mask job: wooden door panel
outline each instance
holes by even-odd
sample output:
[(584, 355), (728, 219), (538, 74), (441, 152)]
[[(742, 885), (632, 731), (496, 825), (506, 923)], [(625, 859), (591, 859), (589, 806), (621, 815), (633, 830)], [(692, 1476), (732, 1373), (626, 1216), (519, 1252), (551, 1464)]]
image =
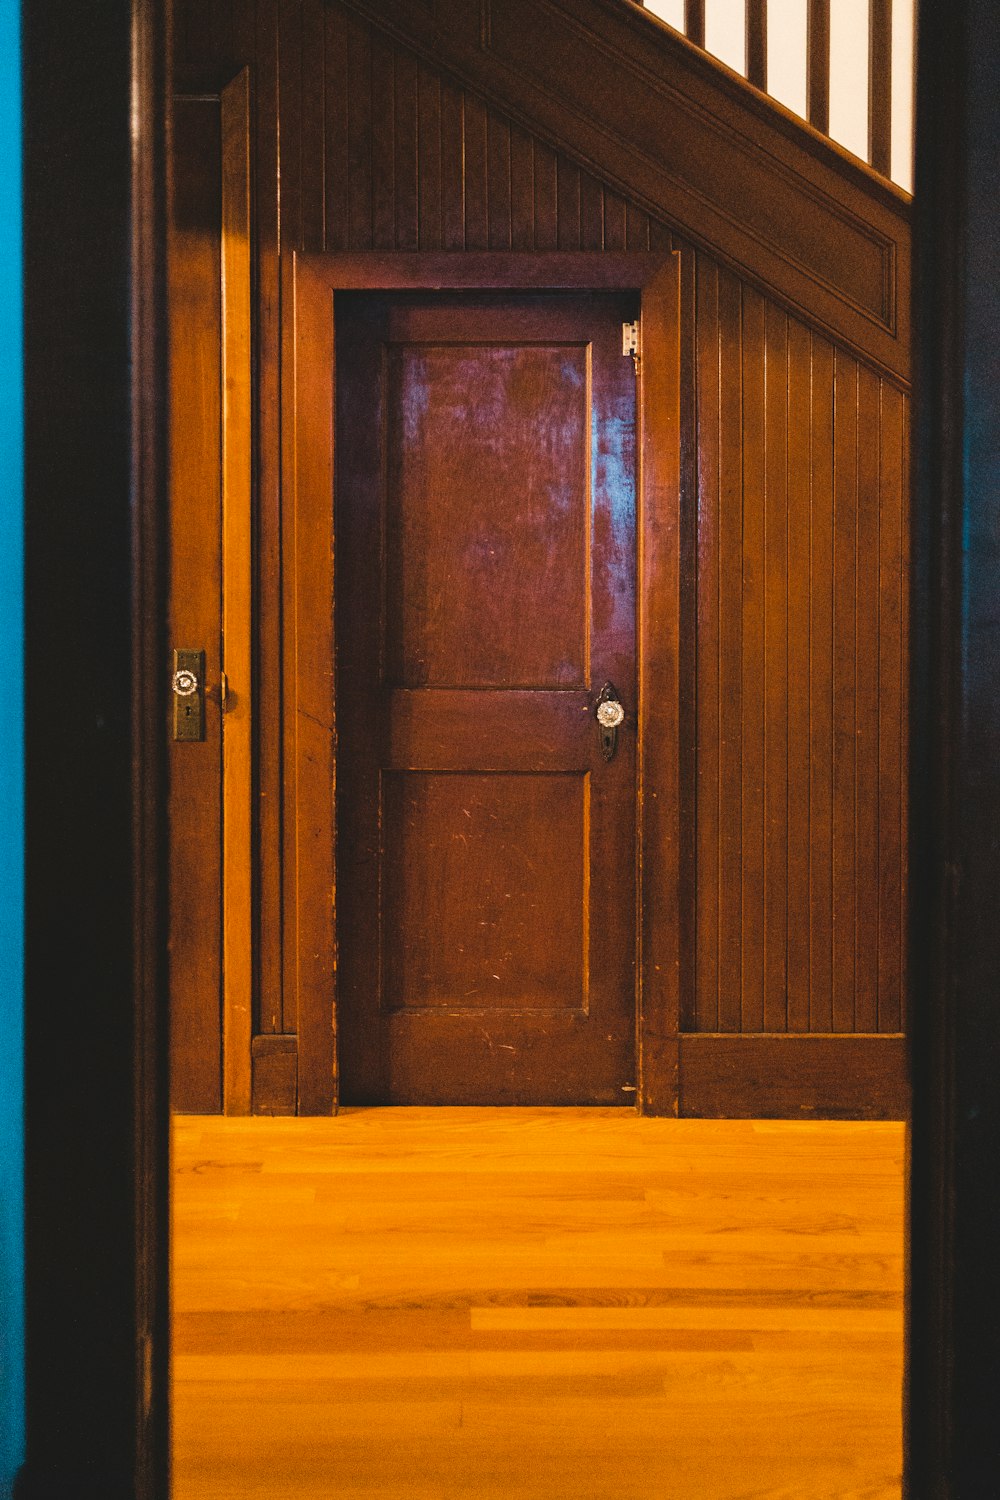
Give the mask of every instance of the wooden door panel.
[(587, 683), (589, 519), (589, 351), (587, 345), (405, 343), (389, 347), (386, 605), (388, 680), (405, 687), (578, 687)]
[[(460, 689), (417, 692), (403, 689), (386, 692), (387, 763), (395, 765), (432, 764), (440, 770), (461, 770), (469, 764), (470, 744), (476, 743), (475, 759), (480, 770), (493, 771), (584, 769), (590, 764), (593, 728), (593, 695), (586, 690), (543, 691), (513, 690), (497, 695)], [(568, 755), (568, 746), (576, 746), (576, 753)]]
[[(342, 1098), (358, 1102), (630, 1103), (635, 1083), (635, 374), (621, 352), (621, 322), (634, 314), (634, 298), (624, 294), (472, 294), (343, 297), (337, 315), (337, 620), (339, 1032)], [(604, 761), (594, 714), (597, 694), (611, 679), (629, 711), (615, 759)]]
[(173, 101), (174, 179), (169, 259), (171, 444), (170, 449), (170, 636), (172, 648), (204, 651), (204, 738), (171, 742), (169, 810), (172, 1104), (182, 1111), (248, 1113), (251, 1106), (251, 1014), (253, 1001), (251, 687), (252, 639), (249, 78), (245, 69), (223, 89), (220, 97), (178, 97)]
[(589, 884), (589, 773), (496, 774), (388, 771), (382, 775), (382, 832), (381, 995), (385, 1010), (446, 1007), (451, 1011), (587, 1009), (587, 891)]

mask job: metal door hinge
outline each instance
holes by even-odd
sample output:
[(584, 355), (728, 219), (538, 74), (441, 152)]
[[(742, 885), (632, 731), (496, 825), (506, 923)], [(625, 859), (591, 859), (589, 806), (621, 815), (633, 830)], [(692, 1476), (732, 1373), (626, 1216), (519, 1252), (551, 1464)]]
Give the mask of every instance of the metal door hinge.
[(640, 358), (639, 347), (640, 329), (638, 320), (631, 322), (622, 323), (622, 350), (623, 356), (630, 356), (637, 370)]

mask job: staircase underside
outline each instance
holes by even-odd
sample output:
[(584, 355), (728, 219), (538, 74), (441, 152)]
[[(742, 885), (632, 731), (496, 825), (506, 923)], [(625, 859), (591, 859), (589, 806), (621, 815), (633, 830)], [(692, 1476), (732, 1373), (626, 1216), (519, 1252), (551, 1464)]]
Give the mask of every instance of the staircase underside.
[(906, 381), (909, 375), (910, 198), (656, 19), (617, 0), (392, 0), (344, 0), (350, 10), (427, 61), (447, 68), (458, 80), (624, 195), (754, 281), (768, 293), (887, 373)]

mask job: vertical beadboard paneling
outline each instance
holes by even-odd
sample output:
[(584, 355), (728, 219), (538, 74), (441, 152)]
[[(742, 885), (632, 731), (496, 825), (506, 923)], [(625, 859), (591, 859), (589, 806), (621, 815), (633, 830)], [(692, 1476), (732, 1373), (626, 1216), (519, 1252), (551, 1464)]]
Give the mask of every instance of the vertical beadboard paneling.
[(390, 251), (396, 248), (397, 159), (395, 49), (380, 33), (373, 31), (370, 38), (371, 54), (369, 121), (371, 134), (371, 177), (367, 179), (371, 197), (372, 249)]
[(481, 101), (467, 93), (464, 98), (463, 121), (463, 171), (462, 178), (465, 219), (465, 248), (471, 251), (489, 249), (488, 179), (488, 121), (486, 108)]
[(580, 249), (588, 251), (598, 251), (605, 249), (604, 209), (605, 205), (605, 196), (602, 184), (588, 173), (581, 173), (580, 190)]
[(609, 251), (623, 251), (627, 248), (626, 231), (626, 202), (611, 190), (604, 190), (604, 247)]
[(698, 756), (696, 767), (697, 788), (696, 861), (696, 1030), (713, 1032), (719, 1029), (719, 983), (722, 832), (719, 819), (722, 785), (720, 757), (723, 740), (720, 664), (723, 623), (719, 589), (721, 561), (720, 531), (723, 519), (720, 491), (720, 450), (721, 438), (720, 383), (719, 271), (713, 264), (705, 263), (696, 288), (697, 382), (704, 438), (698, 449), (699, 518), (697, 540), (699, 627), (696, 707)]
[[(463, 92), (448, 81), (442, 79), (440, 102), (441, 196), (442, 248), (447, 251), (459, 251), (465, 249), (465, 224), (466, 220), (464, 158), (464, 120), (465, 104)], [(422, 111), (421, 120), (425, 137), (431, 134), (427, 114)]]
[(300, 207), (302, 244), (325, 249), (327, 171), (326, 152), (327, 73), (325, 10), (323, 0), (302, 0), (301, 29), (301, 63), (300, 85), (302, 101), (300, 128)]
[(890, 1032), (901, 1029), (903, 972), (902, 900), (905, 881), (905, 401), (899, 391), (701, 255), (697, 283), (698, 428), (696, 906), (694, 1025), (699, 1031)]
[(833, 1031), (833, 717), (833, 637), (834, 405), (833, 401), (834, 351), (825, 340), (812, 336), (810, 519), (810, 778), (809, 793), (810, 885), (810, 1031), (827, 1032)]
[(525, 252), (534, 250), (534, 143), (532, 137), (515, 125), (510, 127), (510, 244), (512, 250)]
[(419, 221), (418, 242), (424, 250), (441, 250), (443, 242), (443, 215), (442, 182), (444, 113), (442, 95), (442, 82), (439, 76), (421, 65), (418, 72), (417, 126), (418, 138), (417, 184)]
[[(340, 11), (330, 11), (330, 20), (337, 19), (339, 33), (328, 47), (328, 58), (335, 57), (341, 46), (345, 47), (348, 60), (347, 84), (348, 100), (346, 112), (338, 109), (328, 123), (338, 123), (346, 117), (348, 174), (346, 193), (348, 202), (349, 250), (363, 251), (373, 249), (373, 204), (372, 183), (373, 153), (372, 127), (372, 46), (370, 30), (354, 17), (344, 17)], [(331, 160), (340, 155), (337, 145), (327, 144)], [(333, 85), (332, 79), (327, 90), (327, 99), (331, 100)]]
[(303, 20), (301, 3), (279, 4), (277, 10), (278, 117), (280, 121), (280, 175), (279, 179), (280, 233), (283, 246), (294, 249), (303, 246), (302, 183), (302, 142), (303, 108), (302, 86)]
[(565, 251), (578, 250), (581, 244), (581, 170), (576, 164), (561, 156), (557, 160), (557, 228), (558, 248)]
[(394, 57), (393, 79), (394, 93), (393, 121), (394, 125), (393, 155), (395, 186), (394, 202), (395, 216), (395, 249), (415, 251), (420, 247), (418, 195), (418, 169), (419, 147), (417, 62), (411, 55), (398, 50)]
[[(648, 249), (652, 251), (669, 251), (673, 246), (673, 237), (669, 228), (660, 221), (649, 219), (648, 224)], [(635, 248), (643, 248), (641, 245)]]
[[(742, 288), (742, 362), (743, 526), (742, 571), (742, 772), (740, 792), (742, 831), (741, 1031), (764, 1030), (764, 819), (765, 815), (764, 780), (766, 742), (765, 707), (765, 482), (766, 460), (765, 404), (765, 302), (758, 290)], [(735, 359), (725, 361), (727, 380)], [(736, 816), (736, 807), (725, 811)]]
[[(543, 143), (334, 4), (326, 6), (322, 33), (315, 22), (316, 0), (300, 0), (283, 23), (282, 212), (284, 234), (307, 249), (354, 250), (643, 250), (670, 247), (670, 231), (659, 224), (651, 229), (649, 216)], [(295, 69), (301, 68), (301, 89), (294, 84)]]
[(337, 12), (327, 9), (325, 15), (323, 55), (325, 87), (324, 129), (325, 181), (324, 203), (326, 248), (333, 253), (346, 252), (350, 246), (349, 217), (349, 134), (350, 128), (349, 105), (349, 58), (346, 29)]
[(739, 281), (730, 271), (718, 270), (718, 359), (716, 377), (719, 386), (718, 491), (719, 582), (719, 831), (719, 980), (718, 1013), (720, 1031), (738, 1031), (741, 1026), (742, 925), (743, 919), (743, 833), (741, 820), (743, 771), (743, 523), (744, 459), (742, 435), (743, 388), (742, 371), (742, 291)]
[(487, 117), (487, 201), (489, 249), (502, 251), (511, 249), (511, 132), (509, 122), (490, 111)]
[(880, 505), (879, 378), (863, 367), (859, 370), (858, 411), (857, 589), (856, 600), (856, 811), (855, 1006), (854, 1029), (865, 1034), (878, 1031), (878, 984), (879, 796), (878, 773), (879, 741), (880, 539)]
[(764, 965), (763, 991), (764, 1031), (787, 1030), (787, 868), (789, 824), (788, 781), (788, 496), (787, 492), (788, 418), (787, 315), (769, 302), (765, 305), (764, 516), (764, 770), (764, 878), (763, 901)]
[(809, 793), (811, 690), (810, 663), (810, 587), (811, 367), (812, 339), (809, 330), (790, 317), (787, 328), (788, 396), (787, 415), (787, 933), (786, 975), (787, 989), (787, 1030), (807, 1033), (810, 1028), (810, 879), (811, 810)]
[(834, 395), (835, 409), (834, 446), (834, 547), (833, 570), (834, 620), (833, 673), (833, 1031), (854, 1031), (856, 964), (855, 932), (856, 914), (856, 843), (857, 821), (856, 786), (857, 570), (858, 390), (858, 361), (838, 350), (835, 355)]
[(881, 390), (880, 458), (879, 703), (878, 769), (879, 791), (878, 1030), (889, 1032), (902, 1029), (902, 998), (904, 978), (904, 950), (897, 939), (904, 909), (905, 806), (899, 795), (900, 784), (905, 782), (905, 617), (907, 557), (906, 547), (907, 443), (904, 402), (899, 392), (884, 383)]

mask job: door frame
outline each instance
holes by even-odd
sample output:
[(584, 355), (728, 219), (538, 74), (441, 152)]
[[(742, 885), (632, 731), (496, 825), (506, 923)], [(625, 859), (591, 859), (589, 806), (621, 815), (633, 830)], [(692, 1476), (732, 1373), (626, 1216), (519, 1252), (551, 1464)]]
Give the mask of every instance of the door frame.
[[(681, 994), (682, 810), (682, 360), (681, 253), (674, 252), (596, 253), (295, 254), (285, 267), (282, 300), (286, 311), (282, 369), (282, 612), (284, 796), (284, 934), (298, 1022), (298, 1113), (328, 1115), (338, 1107), (336, 1039), (336, 764), (335, 643), (329, 607), (334, 595), (335, 295), (341, 291), (527, 290), (633, 290), (640, 298), (640, 354), (637, 385), (637, 648), (638, 726), (636, 791), (637, 949), (637, 1108), (642, 1114), (677, 1115)], [(324, 810), (306, 826), (297, 816), (300, 805)]]
[[(166, 772), (162, 718), (167, 580), (163, 536), (167, 507), (166, 237), (169, 17), (162, 0), (131, 0), (88, 10), (56, 0), (25, 9), (26, 508), (29, 515), (27, 685), (37, 684), (26, 718), (28, 802), (27, 1049), (28, 1458), (17, 1488), (23, 1498), (93, 1493), (168, 1500)], [(996, 588), (997, 564), (985, 524), (963, 557), (962, 537), (993, 500), (984, 457), (964, 463), (963, 435), (973, 417), (956, 396), (970, 374), (979, 431), (1000, 419), (997, 385), (985, 375), (986, 339), (970, 352), (960, 293), (975, 266), (990, 288), (1000, 213), (992, 186), (993, 154), (968, 145), (996, 133), (1000, 112), (991, 80), (1000, 54), (995, 9), (984, 0), (921, 0), (919, 53), (917, 342), (921, 369), (915, 437), (915, 577), (923, 607), (914, 620), (912, 915), (915, 953), (911, 1044), (915, 1066), (905, 1494), (914, 1500), (954, 1493), (957, 1455), (968, 1473), (996, 1457), (993, 1405), (964, 1399), (996, 1340), (996, 1218), (982, 1215), (983, 1187), (997, 1172), (996, 1089), (986, 1096), (987, 1119), (971, 1130), (959, 1090), (993, 1053), (998, 1019), (993, 988), (975, 981), (974, 967), (1000, 964), (1000, 930), (991, 907), (956, 936), (955, 918), (993, 899), (997, 861), (992, 845), (965, 871), (969, 827), (953, 820), (956, 799), (972, 796), (978, 826), (994, 827), (1000, 794), (994, 745), (984, 738), (972, 750), (954, 734), (970, 689), (953, 664), (964, 638), (962, 593), (931, 559), (963, 558), (965, 581)], [(65, 729), (90, 713), (95, 631), (79, 628), (83, 603), (110, 622), (111, 664), (100, 679), (107, 716), (91, 755)], [(94, 502), (71, 556), (62, 526), (46, 524), (88, 480)], [(85, 937), (98, 1009), (65, 1005)], [(965, 643), (965, 663), (995, 674), (994, 644), (980, 632)], [(66, 859), (84, 860), (87, 876), (64, 902)], [(933, 695), (932, 663), (943, 663), (954, 690), (944, 702)], [(135, 647), (120, 626), (121, 601), (131, 599)], [(76, 1323), (96, 1335), (66, 1339), (66, 1308)], [(960, 1011), (966, 1020), (961, 1046), (951, 1036)], [(108, 372), (95, 404), (95, 367)], [(68, 422), (87, 398), (88, 421)]]

